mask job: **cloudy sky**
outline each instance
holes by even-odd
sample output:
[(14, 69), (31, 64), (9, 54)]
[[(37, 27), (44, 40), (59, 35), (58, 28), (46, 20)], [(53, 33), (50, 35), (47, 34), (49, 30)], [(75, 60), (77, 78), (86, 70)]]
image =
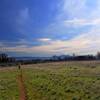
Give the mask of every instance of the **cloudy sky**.
[(100, 50), (100, 0), (0, 0), (0, 52), (7, 52), (9, 55), (14, 56), (51, 56), (55, 54), (57, 55), (66, 54), (70, 54), (74, 53), (79, 54), (94, 54), (98, 51)]

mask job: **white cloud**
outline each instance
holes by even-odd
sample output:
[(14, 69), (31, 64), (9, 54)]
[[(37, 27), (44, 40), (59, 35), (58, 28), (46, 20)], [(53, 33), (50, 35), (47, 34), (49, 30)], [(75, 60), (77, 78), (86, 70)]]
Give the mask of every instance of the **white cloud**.
[(49, 38), (40, 38), (36, 40), (39, 40), (37, 41), (44, 42), (48, 42), (52, 40)]
[(78, 19), (66, 20), (65, 19), (64, 24), (68, 26), (69, 25), (76, 26), (80, 27), (78, 26), (82, 26), (93, 25), (91, 26), (96, 25), (100, 25), (100, 18), (98, 19)]
[(30, 19), (29, 10), (30, 9), (26, 8), (21, 10), (20, 10), (16, 20), (16, 22), (20, 25), (26, 24), (27, 20), (29, 20)]
[(95, 54), (95, 53), (100, 50), (100, 30), (99, 30), (96, 28), (92, 29), (91, 30), (91, 31), (87, 33), (83, 33), (78, 36), (75, 37), (69, 40), (53, 40), (51, 39), (48, 44), (44, 44), (43, 46), (43, 44), (38, 46), (33, 46), (29, 47), (28, 45), (24, 45), (13, 47), (6, 47), (6, 51), (15, 52), (31, 53), (36, 53), (37, 55), (40, 54), (46, 55), (50, 54), (48, 55), (61, 54), (70, 54), (74, 53), (79, 54), (93, 54), (91, 53)]
[[(83, 28), (89, 26), (88, 29), (89, 27), (91, 31), (91, 28), (90, 27), (100, 26), (100, 0), (92, 1), (90, 2), (94, 2), (96, 4), (89, 5), (88, 2), (87, 4), (88, 0), (63, 0), (59, 2), (60, 4), (58, 5), (60, 5), (58, 9), (59, 10), (55, 18), (55, 20), (45, 27), (42, 31), (43, 33), (52, 34), (68, 34), (68, 32), (72, 34), (74, 34), (75, 32), (74, 30), (79, 30), (83, 27)], [(88, 30), (87, 28), (86, 32)], [(91, 1), (89, 0), (89, 2)], [(74, 33), (72, 32), (74, 31)], [(82, 34), (82, 31), (81, 32)]]
[[(86, 33), (90, 33), (88, 32), (95, 29), (93, 28), (99, 29), (100, 27), (100, 0), (92, 1), (88, 0), (90, 1), (88, 2), (94, 2), (96, 3), (91, 5), (87, 4), (88, 1), (86, 0), (62, 0), (62, 2), (60, 2), (61, 6), (60, 4), (58, 11), (59, 9), (59, 12), (56, 17), (54, 22), (52, 22), (46, 27), (41, 31), (44, 33), (61, 36), (62, 34), (62, 36), (66, 35), (65, 36), (70, 35), (72, 35), (70, 36), (75, 35), (83, 33), (83, 29), (82, 31), (83, 28)], [(88, 26), (90, 27), (87, 27)], [(95, 35), (95, 32), (94, 33)]]
[[(49, 25), (49, 26), (45, 28), (44, 32), (46, 33), (50, 32), (48, 33), (59, 33), (57, 34), (61, 33), (59, 34), (63, 33), (66, 33), (66, 29), (69, 28), (78, 28), (79, 29), (81, 27), (92, 26), (90, 27), (96, 26), (100, 26), (100, 18), (96, 19), (75, 19), (67, 20), (63, 20), (59, 22), (55, 22)], [(67, 31), (68, 31), (68, 30), (67, 29)]]
[[(60, 10), (58, 15), (56, 19), (60, 20), (70, 18), (81, 18), (85, 16), (86, 12), (86, 1), (88, 0), (62, 0), (62, 4), (59, 8), (59, 10)], [(60, 1), (60, 3), (61, 3), (61, 2)]]
[[(55, 40), (48, 38), (41, 38), (36, 41), (43, 42), (44, 44), (37, 46), (32, 46), (24, 45), (13, 47), (6, 47), (6, 50), (12, 52), (20, 52), (29, 53), (46, 54), (44, 55), (53, 54), (69, 54), (73, 53), (82, 54), (95, 53), (98, 51), (100, 51), (100, 0), (95, 1), (98, 2), (97, 5), (97, 7), (89, 12), (87, 10), (86, 1), (88, 0), (63, 0), (63, 2), (61, 6), (59, 6), (59, 10), (60, 10), (55, 21), (56, 22), (51, 22), (43, 31), (44, 33), (48, 33), (49, 31), (50, 35), (52, 33), (59, 34), (66, 33), (67, 35), (67, 28), (70, 27), (70, 31), (74, 27), (78, 29), (81, 27), (79, 26), (83, 27), (89, 25), (91, 25), (91, 28), (85, 33), (79, 33), (81, 34), (77, 36), (77, 34), (74, 38), (67, 40), (63, 40), (57, 39), (59, 40)], [(20, 15), (23, 20), (22, 19), (23, 23), (21, 21), (21, 24), (25, 25), (24, 24), (24, 19), (26, 23), (29, 16), (29, 11), (27, 8), (23, 10)], [(21, 42), (25, 42), (23, 39)], [(72, 32), (71, 36), (73, 34)], [(47, 42), (47, 44), (44, 43)]]
[[(100, 18), (100, 0), (94, 0), (96, 1), (91, 0), (93, 1), (87, 0), (62, 0), (62, 4), (59, 8), (59, 10), (60, 10), (58, 15), (57, 18), (59, 20), (66, 19), (70, 19), (71, 17), (71, 19), (75, 18), (80, 19), (87, 19), (85, 18), (89, 19), (93, 18), (91, 19)], [(92, 2), (90, 4), (87, 2)]]
[(29, 8), (23, 8), (25, 9), (21, 9), (18, 14), (16, 18), (16, 31), (21, 34), (25, 34), (23, 35), (28, 34), (34, 33), (33, 32), (33, 20), (31, 15), (30, 10)]

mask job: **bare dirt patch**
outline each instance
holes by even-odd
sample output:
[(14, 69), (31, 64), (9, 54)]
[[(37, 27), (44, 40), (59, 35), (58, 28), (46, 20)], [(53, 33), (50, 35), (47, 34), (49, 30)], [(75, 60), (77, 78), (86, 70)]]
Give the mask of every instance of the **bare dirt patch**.
[(22, 73), (22, 71), (21, 71), (17, 78), (18, 82), (19, 92), (20, 93), (19, 100), (27, 100), (27, 95), (24, 83), (24, 79)]

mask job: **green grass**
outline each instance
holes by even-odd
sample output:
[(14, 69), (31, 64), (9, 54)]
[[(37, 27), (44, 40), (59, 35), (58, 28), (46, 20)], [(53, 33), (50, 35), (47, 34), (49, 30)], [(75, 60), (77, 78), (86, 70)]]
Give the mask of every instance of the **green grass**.
[[(63, 63), (49, 63), (41, 64), (27, 65), (27, 67), (23, 67), (22, 71), (23, 73), (25, 85), (27, 93), (28, 100), (100, 100), (100, 62), (65, 62)], [(3, 71), (0, 71), (0, 100), (19, 100), (19, 95), (18, 86), (16, 80), (16, 78), (19, 73), (17, 70), (7, 70)]]
[(100, 65), (96, 63), (91, 65), (85, 62), (79, 62), (81, 63), (74, 62), (74, 65), (73, 63), (65, 64), (67, 63), (62, 63), (56, 64), (56, 63), (52, 65), (53, 64), (47, 64), (39, 65), (39, 67), (30, 68), (26, 69), (23, 71), (26, 77), (26, 83), (28, 99), (31, 100), (100, 100), (100, 76), (99, 78), (100, 72)]
[(18, 86), (16, 80), (16, 79), (18, 72), (15, 70), (1, 70), (0, 73), (0, 100), (18, 100), (19, 98), (19, 93)]

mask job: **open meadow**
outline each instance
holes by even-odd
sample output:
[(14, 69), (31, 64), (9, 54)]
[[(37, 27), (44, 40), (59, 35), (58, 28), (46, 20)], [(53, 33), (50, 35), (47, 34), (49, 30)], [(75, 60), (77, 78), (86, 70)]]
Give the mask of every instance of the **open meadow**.
[(78, 61), (76, 61), (71, 62), (60, 62), (48, 63), (36, 64), (26, 65), (22, 65), (21, 71), (18, 70), (17, 66), (15, 67), (0, 68), (0, 100), (21, 100), (20, 97), (20, 88), (18, 80), (18, 76), (22, 73), (24, 86), (25, 90), (24, 89), (26, 97), (27, 95), (27, 100), (100, 100), (100, 62), (98, 61), (81, 61), (83, 62)]

